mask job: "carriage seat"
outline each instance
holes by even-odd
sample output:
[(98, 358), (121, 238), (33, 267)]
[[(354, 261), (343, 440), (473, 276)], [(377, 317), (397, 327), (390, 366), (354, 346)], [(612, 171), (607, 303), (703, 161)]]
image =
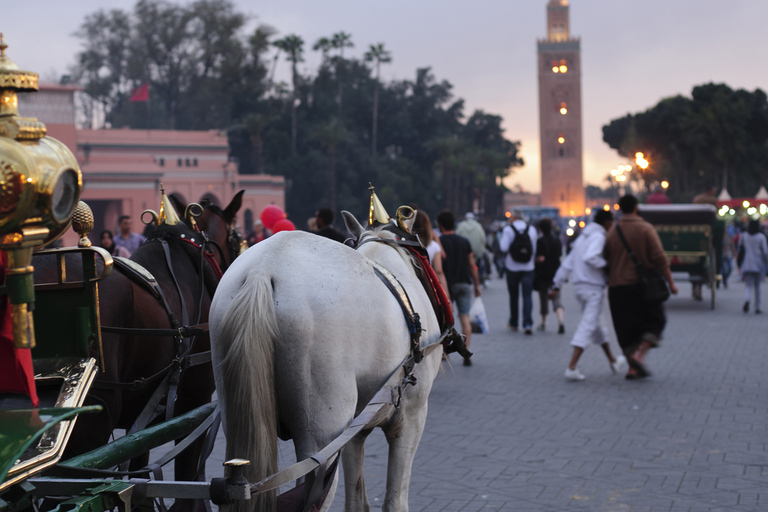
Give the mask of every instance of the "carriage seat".
[(114, 256), (113, 259), (115, 268), (125, 276), (151, 293), (158, 299), (161, 299), (161, 293), (159, 285), (154, 276), (144, 267), (134, 261), (124, 257)]

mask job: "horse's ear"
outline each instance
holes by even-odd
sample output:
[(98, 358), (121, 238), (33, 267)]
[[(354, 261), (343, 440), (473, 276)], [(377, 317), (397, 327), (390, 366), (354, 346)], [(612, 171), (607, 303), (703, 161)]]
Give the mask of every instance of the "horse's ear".
[(244, 193), (244, 190), (240, 190), (234, 197), (229, 204), (223, 211), (225, 218), (228, 222), (232, 222), (242, 205), (242, 197)]
[(355, 240), (358, 240), (364, 230), (363, 226), (359, 223), (355, 216), (346, 210), (345, 210), (341, 212), (345, 223), (348, 230), (353, 236)]

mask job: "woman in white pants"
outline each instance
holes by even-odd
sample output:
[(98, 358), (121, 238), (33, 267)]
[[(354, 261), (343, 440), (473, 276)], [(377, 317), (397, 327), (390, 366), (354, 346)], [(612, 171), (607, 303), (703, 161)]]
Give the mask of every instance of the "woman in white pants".
[(600, 210), (595, 214), (594, 221), (586, 226), (574, 243), (572, 250), (563, 262), (555, 275), (552, 293), (556, 293), (571, 275), (576, 296), (582, 308), (582, 316), (570, 343), (574, 347), (570, 362), (565, 371), (565, 379), (576, 381), (584, 380), (585, 376), (575, 368), (586, 347), (592, 344), (601, 346), (609, 361), (612, 370), (618, 373), (626, 364), (625, 356), (614, 357), (608, 343), (608, 331), (601, 318), (607, 277), (604, 271), (606, 264), (603, 254), (606, 234), (613, 224), (613, 215), (610, 211)]
[(745, 302), (743, 308), (744, 313), (749, 313), (750, 301), (754, 289), (754, 305), (756, 314), (761, 314), (761, 295), (760, 284), (765, 273), (766, 263), (768, 259), (768, 244), (765, 236), (759, 231), (759, 221), (753, 219), (749, 221), (747, 233), (742, 234), (739, 244), (739, 266), (745, 285)]

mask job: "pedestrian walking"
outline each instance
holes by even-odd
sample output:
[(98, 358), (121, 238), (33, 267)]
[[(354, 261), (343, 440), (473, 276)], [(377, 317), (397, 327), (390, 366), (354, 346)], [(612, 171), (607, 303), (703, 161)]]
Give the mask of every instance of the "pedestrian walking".
[(456, 234), (462, 236), (468, 240), (471, 245), (476, 266), (478, 267), (478, 272), (481, 283), (483, 283), (487, 277), (489, 272), (486, 266), (485, 256), (486, 250), (486, 234), (481, 224), (476, 219), (474, 212), (467, 212), (463, 221), (459, 222), (456, 228)]
[(558, 334), (565, 334), (563, 319), (564, 313), (560, 292), (550, 294), (556, 272), (560, 266), (560, 261), (562, 254), (562, 244), (558, 236), (552, 233), (552, 221), (548, 218), (543, 218), (536, 224), (541, 235), (536, 242), (536, 260), (534, 272), (534, 289), (539, 293), (541, 322), (539, 331), (546, 331), (546, 321), (549, 311), (549, 303), (552, 302), (552, 308), (555, 312), (558, 322)]
[(618, 341), (630, 367), (626, 377), (630, 380), (646, 377), (650, 374), (645, 366), (645, 356), (648, 350), (659, 345), (666, 322), (663, 302), (647, 301), (644, 297), (642, 284), (633, 260), (637, 259), (640, 265), (657, 271), (665, 278), (672, 294), (677, 294), (678, 290), (672, 277), (667, 259), (657, 233), (651, 224), (645, 221), (637, 214), (638, 202), (634, 195), (625, 195), (618, 201), (622, 216), (606, 237), (605, 256), (609, 271), (608, 294), (611, 314)]
[(412, 233), (417, 235), (424, 246), (427, 252), (429, 260), (441, 285), (446, 293), (448, 292), (448, 287), (443, 267), (443, 261), (446, 255), (439, 241), (439, 238), (435, 236), (428, 214), (422, 210), (416, 209), (416, 217), (412, 229)]
[(742, 234), (739, 241), (739, 249), (737, 261), (745, 286), (745, 300), (743, 308), (744, 314), (749, 312), (751, 298), (754, 290), (754, 305), (756, 314), (761, 314), (761, 280), (765, 274), (766, 264), (768, 260), (768, 246), (765, 235), (760, 232), (759, 220), (751, 219), (748, 225), (747, 232)]
[[(445, 274), (451, 300), (455, 302), (457, 306), (462, 332), (466, 338), (466, 346), (469, 350), (472, 332), (469, 315), (473, 297), (481, 297), (481, 292), (478, 274), (470, 243), (467, 239), (455, 233), (455, 216), (450, 210), (442, 210), (437, 217), (437, 222), (441, 233), (440, 242), (446, 255), (443, 265), (443, 270)], [(464, 358), (464, 366), (472, 365), (470, 358)]]
[(585, 376), (577, 369), (578, 362), (585, 349), (591, 344), (599, 345), (607, 356), (611, 369), (615, 373), (623, 370), (628, 363), (624, 355), (614, 356), (609, 345), (608, 331), (602, 319), (605, 290), (607, 282), (606, 261), (603, 256), (606, 235), (613, 225), (613, 213), (601, 209), (596, 212), (593, 222), (586, 226), (574, 244), (573, 249), (565, 259), (554, 277), (553, 287), (550, 293), (555, 296), (570, 277), (573, 283), (575, 295), (581, 307), (582, 316), (570, 343), (573, 348), (571, 359), (564, 375), (566, 379), (576, 381), (584, 380)]
[(510, 307), (510, 315), (508, 324), (512, 331), (518, 331), (519, 319), (519, 298), (522, 294), (523, 308), (523, 328), (526, 335), (531, 335), (533, 326), (532, 309), (532, 297), (534, 277), (537, 233), (536, 228), (525, 221), (522, 214), (518, 212), (510, 216), (510, 222), (502, 232), (500, 243), (500, 250), (505, 254), (505, 265)]

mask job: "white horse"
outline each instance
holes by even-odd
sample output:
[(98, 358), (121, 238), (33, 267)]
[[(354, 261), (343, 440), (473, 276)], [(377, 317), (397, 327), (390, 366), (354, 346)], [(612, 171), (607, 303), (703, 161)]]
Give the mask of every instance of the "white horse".
[[(293, 438), (297, 460), (301, 461), (320, 450), (344, 430), (409, 353), (411, 342), (402, 307), (372, 269), (373, 260), (395, 275), (406, 291), (415, 311), (420, 315), (422, 328), (421, 346), (429, 346), (439, 339), (441, 332), (431, 304), (406, 249), (373, 240), (354, 249), (313, 234), (298, 232), (281, 232), (254, 246), (237, 258), (220, 282), (211, 307), (210, 326), (215, 376), (227, 442), (226, 457), (250, 459), (249, 481), (256, 482), (277, 471), (277, 436)], [(405, 388), (399, 408), (386, 407), (377, 419), (390, 445), (384, 511), (407, 511), (411, 468), (427, 417), (427, 399), (440, 364), (442, 349), (432, 350), (414, 368), (417, 384)], [(368, 511), (370, 507), (366, 493), (363, 468), (364, 443), (370, 429), (353, 439), (342, 452), (345, 486), (345, 511)], [(343, 212), (348, 227), (359, 243), (369, 238), (395, 239), (388, 230), (365, 230), (349, 212)], [(275, 510), (275, 493), (245, 503), (240, 510)], [(332, 503), (332, 494), (325, 505)]]

